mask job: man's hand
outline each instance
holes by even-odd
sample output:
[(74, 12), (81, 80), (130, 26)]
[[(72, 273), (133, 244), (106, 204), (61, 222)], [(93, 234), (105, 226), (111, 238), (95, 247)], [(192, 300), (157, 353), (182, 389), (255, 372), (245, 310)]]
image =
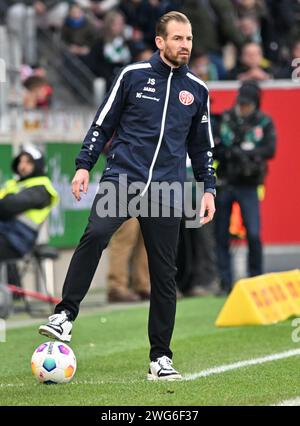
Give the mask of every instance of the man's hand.
[[(204, 225), (212, 220), (214, 216), (215, 210), (215, 206), (214, 195), (211, 193), (206, 192), (208, 193), (204, 193), (204, 194), (201, 201), (200, 214), (200, 225)], [(206, 211), (207, 213), (206, 217), (205, 215)]]
[(79, 201), (81, 200), (80, 192), (82, 192), (87, 193), (89, 181), (89, 174), (88, 170), (84, 169), (78, 169), (72, 181), (72, 193), (78, 202)]
[(259, 67), (257, 67), (250, 69), (251, 70), (245, 72), (238, 75), (238, 80), (242, 81), (249, 80), (253, 80), (262, 81), (267, 80), (272, 78), (272, 76)]

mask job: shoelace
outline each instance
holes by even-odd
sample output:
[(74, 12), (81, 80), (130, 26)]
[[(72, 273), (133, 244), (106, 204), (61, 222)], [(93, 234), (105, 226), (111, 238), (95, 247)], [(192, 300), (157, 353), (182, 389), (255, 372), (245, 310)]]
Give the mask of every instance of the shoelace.
[(49, 321), (55, 325), (61, 325), (67, 318), (65, 312), (63, 312), (59, 314), (55, 314), (49, 317)]
[(164, 369), (173, 369), (172, 365), (173, 363), (171, 359), (166, 356), (161, 357), (158, 361), (159, 365)]

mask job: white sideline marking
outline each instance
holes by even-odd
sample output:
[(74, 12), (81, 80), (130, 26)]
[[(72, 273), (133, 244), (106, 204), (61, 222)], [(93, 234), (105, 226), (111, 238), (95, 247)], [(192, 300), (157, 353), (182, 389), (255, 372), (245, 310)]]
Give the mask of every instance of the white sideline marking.
[[(210, 368), (196, 373), (185, 375), (183, 376), (183, 380), (188, 381), (203, 377), (207, 377), (216, 374), (220, 374), (229, 371), (249, 366), (261, 364), (300, 355), (300, 349), (295, 349), (269, 355), (263, 357), (255, 358), (248, 360), (241, 361), (230, 364), (223, 365)], [(75, 385), (101, 385), (109, 383), (121, 383), (128, 384), (128, 380), (120, 381), (121, 380), (116, 381), (112, 380), (108, 381), (97, 381), (89, 380), (79, 381), (75, 380), (70, 384)], [(297, 398), (280, 402), (275, 405), (300, 405), (300, 397)], [(11, 387), (15, 387), (24, 386), (24, 383), (11, 383), (1, 384), (0, 382), (0, 388)], [(138, 380), (130, 380), (130, 383), (137, 383), (141, 381), (137, 379)]]
[(294, 349), (296, 350), (291, 350), (279, 353), (269, 355), (262, 357), (241, 361), (230, 364), (213, 367), (196, 373), (185, 375), (182, 379), (187, 381), (209, 376), (216, 374), (220, 374), (228, 371), (237, 369), (249, 366), (261, 364), (291, 357), (300, 355), (300, 349)]
[(300, 406), (300, 397), (296, 397), (296, 398), (288, 400), (285, 400), (280, 402), (276, 404), (271, 404), (274, 406)]

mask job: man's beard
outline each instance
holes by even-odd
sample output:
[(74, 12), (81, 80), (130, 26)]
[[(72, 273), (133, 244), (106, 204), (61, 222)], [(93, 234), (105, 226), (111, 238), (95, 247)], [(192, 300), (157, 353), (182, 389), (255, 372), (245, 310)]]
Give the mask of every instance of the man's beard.
[(180, 57), (176, 57), (169, 55), (168, 51), (165, 51), (164, 53), (164, 57), (172, 64), (176, 67), (181, 66), (187, 64), (188, 64), (190, 58), (190, 54), (187, 54), (189, 55), (185, 57), (180, 59)]

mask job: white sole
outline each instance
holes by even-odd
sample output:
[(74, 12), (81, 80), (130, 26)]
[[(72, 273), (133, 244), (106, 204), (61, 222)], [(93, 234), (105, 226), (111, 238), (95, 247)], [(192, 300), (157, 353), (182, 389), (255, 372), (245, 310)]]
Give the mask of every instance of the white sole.
[(173, 381), (182, 380), (182, 377), (183, 376), (175, 374), (177, 375), (164, 376), (160, 377), (154, 375), (150, 373), (148, 373), (147, 376), (147, 380), (150, 381)]
[(63, 336), (51, 328), (45, 325), (46, 326), (40, 326), (39, 329), (39, 334), (46, 336), (53, 339), (56, 339), (63, 342), (70, 342), (71, 340), (71, 335)]

